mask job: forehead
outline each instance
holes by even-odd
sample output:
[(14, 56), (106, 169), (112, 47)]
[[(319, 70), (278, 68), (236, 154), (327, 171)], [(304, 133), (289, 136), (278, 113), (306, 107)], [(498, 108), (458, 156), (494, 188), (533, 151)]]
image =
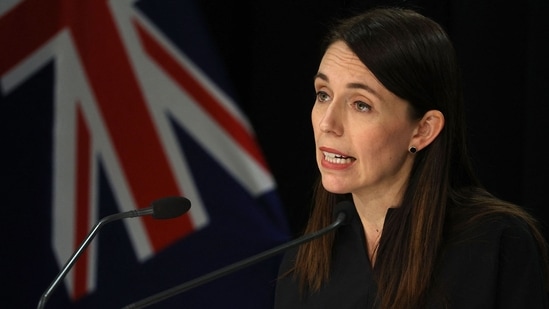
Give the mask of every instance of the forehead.
[(352, 74), (363, 74), (367, 71), (370, 72), (367, 68), (359, 59), (356, 55), (345, 43), (341, 41), (337, 41), (329, 46), (322, 58), (320, 65), (320, 69), (324, 68), (334, 70), (338, 69), (347, 71)]
[(340, 83), (345, 86), (354, 85), (350, 88), (356, 88), (356, 85), (361, 85), (365, 88), (369, 88), (373, 92), (380, 94), (387, 94), (388, 90), (379, 82), (375, 76), (360, 60), (357, 56), (344, 42), (338, 41), (329, 46), (324, 55), (319, 66), (318, 76), (322, 76), (325, 80), (331, 84)]

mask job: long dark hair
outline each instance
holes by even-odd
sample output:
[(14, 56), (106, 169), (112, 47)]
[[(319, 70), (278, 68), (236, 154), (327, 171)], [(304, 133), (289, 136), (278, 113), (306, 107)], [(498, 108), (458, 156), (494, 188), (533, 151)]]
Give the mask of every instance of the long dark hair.
[[(441, 26), (432, 20), (412, 10), (399, 8), (377, 8), (341, 22), (326, 37), (325, 48), (337, 41), (343, 41), (389, 91), (409, 102), (414, 112), (412, 117), (419, 119), (429, 110), (440, 110), (445, 116), (445, 125), (438, 137), (428, 146), (417, 153), (406, 190), (399, 211), (386, 222), (380, 242), (375, 270), (378, 287), (378, 303), (381, 308), (415, 308), (423, 305), (432, 282), (432, 276), (443, 242), (449, 212), (461, 209), (475, 209), (476, 217), (497, 213), (508, 213), (524, 219), (529, 225), (540, 246), (540, 251), (546, 259), (547, 249), (542, 234), (537, 227), (537, 222), (521, 208), (498, 199), (488, 193), (482, 186), (475, 175), (468, 155), (460, 74), (454, 49), (446, 33)], [(317, 291), (329, 277), (333, 234), (300, 246), (293, 272), (300, 280), (302, 291)], [(319, 180), (316, 185), (312, 211), (305, 233), (313, 232), (329, 224), (332, 219), (332, 209), (337, 201), (351, 197), (327, 192)]]

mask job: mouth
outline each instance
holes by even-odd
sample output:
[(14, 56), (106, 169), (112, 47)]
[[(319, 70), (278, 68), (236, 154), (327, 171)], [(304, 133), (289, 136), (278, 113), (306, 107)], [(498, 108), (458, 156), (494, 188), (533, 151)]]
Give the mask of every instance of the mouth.
[(324, 151), (323, 152), (324, 156), (324, 160), (325, 160), (333, 164), (349, 164), (356, 160), (355, 158), (332, 153)]

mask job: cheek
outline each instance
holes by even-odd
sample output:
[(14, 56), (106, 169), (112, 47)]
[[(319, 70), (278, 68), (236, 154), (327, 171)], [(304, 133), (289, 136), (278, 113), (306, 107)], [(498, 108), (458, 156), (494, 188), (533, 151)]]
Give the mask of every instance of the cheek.
[(400, 154), (404, 153), (407, 148), (407, 137), (408, 131), (400, 129), (392, 130), (384, 130), (374, 129), (368, 130), (366, 129), (356, 133), (354, 140), (358, 143), (358, 146), (362, 155), (372, 158), (390, 159), (395, 157), (399, 157)]

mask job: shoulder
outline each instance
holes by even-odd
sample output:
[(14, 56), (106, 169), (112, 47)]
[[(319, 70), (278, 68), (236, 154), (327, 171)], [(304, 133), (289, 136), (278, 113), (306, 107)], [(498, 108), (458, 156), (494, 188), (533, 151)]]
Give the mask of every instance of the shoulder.
[(520, 234), (524, 236), (528, 236), (539, 231), (538, 223), (526, 209), (520, 206), (500, 199), (483, 190), (472, 190), (466, 194), (462, 195), (460, 199), (454, 199), (449, 205), (446, 220), (446, 229), (447, 236), (456, 236), (472, 234), (473, 233), (483, 235), (487, 233), (494, 235), (501, 233), (502, 235), (513, 234)]
[(506, 272), (514, 268), (521, 269), (526, 265), (535, 267), (539, 272), (544, 264), (542, 250), (535, 234), (534, 228), (527, 219), (517, 214), (506, 212), (490, 212), (456, 223), (445, 237), (446, 241), (442, 253), (441, 263), (450, 265), (451, 269), (456, 270), (466, 268), (495, 277), (502, 271)]
[(471, 212), (457, 220), (448, 220), (446, 239), (449, 244), (475, 242), (490, 242), (494, 244), (503, 244), (519, 240), (526, 240), (530, 242), (534, 242), (534, 237), (532, 233), (532, 227), (524, 217), (510, 212), (482, 212), (472, 213)]
[[(520, 304), (529, 303), (546, 304), (546, 295), (544, 289), (543, 267), (544, 263), (540, 248), (528, 219), (512, 212), (481, 212), (468, 219), (455, 222), (452, 231), (447, 234), (445, 246), (439, 261), (437, 280), (438, 286), (446, 292), (450, 298), (452, 303), (463, 305), (458, 307), (476, 307), (468, 305), (473, 304), (488, 308), (494, 303), (514, 303)], [(512, 308), (539, 308), (535, 306), (517, 306)]]

